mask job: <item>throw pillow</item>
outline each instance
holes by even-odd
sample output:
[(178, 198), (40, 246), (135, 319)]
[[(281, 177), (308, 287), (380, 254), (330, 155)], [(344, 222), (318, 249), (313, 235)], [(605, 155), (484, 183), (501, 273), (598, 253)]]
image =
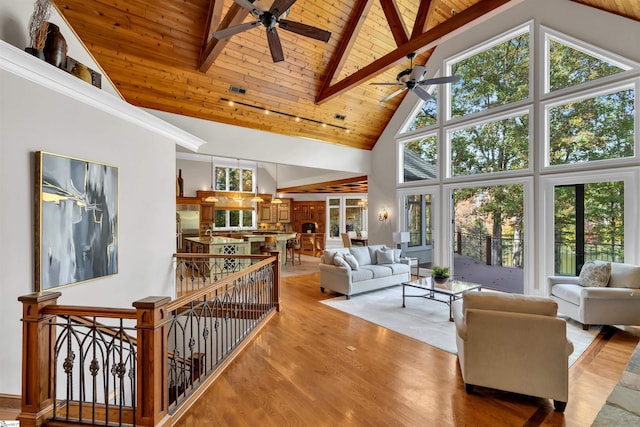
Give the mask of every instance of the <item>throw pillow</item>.
[(402, 250), (400, 249), (395, 248), (391, 248), (385, 245), (384, 245), (382, 249), (382, 250), (387, 251), (392, 251), (394, 255), (394, 263), (400, 263), (401, 261), (401, 254)]
[(588, 261), (583, 266), (580, 272), (578, 283), (582, 286), (587, 287), (605, 287), (608, 285), (611, 269), (611, 264), (607, 262), (598, 262)]
[(336, 252), (333, 257), (333, 264), (337, 266), (347, 268), (345, 269), (351, 270), (351, 268), (349, 264), (345, 260), (343, 255), (337, 252)]
[(344, 255), (344, 259), (349, 266), (350, 266), (352, 270), (358, 270), (359, 266), (358, 260), (353, 255), (349, 253)]
[(394, 252), (391, 250), (384, 251), (379, 249), (376, 253), (377, 264), (393, 264), (394, 262)]

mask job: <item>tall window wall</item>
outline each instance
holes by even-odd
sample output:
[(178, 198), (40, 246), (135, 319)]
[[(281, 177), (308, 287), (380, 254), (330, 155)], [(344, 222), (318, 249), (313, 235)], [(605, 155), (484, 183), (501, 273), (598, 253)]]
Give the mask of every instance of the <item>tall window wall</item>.
[[(398, 136), (398, 204), (407, 211), (401, 222), (402, 230), (411, 231), (416, 227), (415, 213), (420, 195), (441, 189), (441, 200), (432, 200), (435, 206), (442, 207), (443, 221), (435, 224), (435, 234), (443, 237), (441, 246), (436, 245), (438, 262), (452, 267), (454, 276), (463, 269), (455, 263), (467, 258), (488, 265), (521, 270), (518, 292), (541, 293), (538, 275), (553, 274), (560, 262), (556, 236), (566, 242), (570, 234), (587, 226), (590, 241), (613, 249), (618, 261), (627, 253), (637, 257), (639, 249), (629, 236), (637, 236), (638, 219), (631, 220), (634, 225), (625, 224), (638, 204), (638, 91), (640, 87), (640, 65), (539, 25), (531, 21), (443, 61), (444, 75), (460, 75), (459, 82), (430, 89), (437, 94), (429, 103), (420, 102)], [(583, 188), (596, 172), (606, 171), (609, 178), (586, 186), (587, 204), (607, 204), (608, 210), (586, 209), (587, 225), (577, 223), (568, 212), (585, 211), (569, 188)], [(571, 264), (580, 266), (585, 254), (574, 246), (563, 246), (563, 256), (572, 258)], [(550, 221), (534, 221), (534, 205), (552, 214)], [(552, 178), (564, 186), (543, 185)], [(539, 195), (532, 194), (536, 179), (541, 190)], [(544, 273), (529, 270), (536, 265), (542, 265)], [(557, 178), (570, 176), (570, 185)], [(543, 260), (536, 260), (536, 245)]]

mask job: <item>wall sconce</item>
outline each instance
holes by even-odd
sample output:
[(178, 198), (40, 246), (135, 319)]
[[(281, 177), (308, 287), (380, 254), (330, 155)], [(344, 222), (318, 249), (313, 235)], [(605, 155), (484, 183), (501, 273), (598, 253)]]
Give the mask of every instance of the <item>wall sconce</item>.
[(379, 213), (379, 221), (386, 221), (388, 218), (388, 212), (386, 209), (382, 209)]

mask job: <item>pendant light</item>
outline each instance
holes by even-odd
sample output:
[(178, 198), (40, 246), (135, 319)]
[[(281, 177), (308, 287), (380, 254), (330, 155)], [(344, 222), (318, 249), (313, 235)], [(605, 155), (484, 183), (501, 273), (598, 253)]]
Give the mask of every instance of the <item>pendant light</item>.
[(276, 181), (275, 179), (276, 187), (274, 197), (271, 202), (273, 204), (281, 204), (282, 202), (282, 200), (277, 197), (278, 181), (278, 164), (276, 164)]
[[(213, 156), (209, 156), (211, 157), (211, 184), (210, 191), (213, 192), (215, 191), (214, 186), (214, 165)], [(217, 197), (214, 196), (216, 195), (209, 195), (205, 200), (206, 202), (215, 203), (219, 201)]]
[(260, 203), (264, 202), (264, 200), (259, 196), (258, 195), (258, 163), (256, 160), (255, 165), (256, 163), (255, 174), (255, 181), (256, 185), (255, 190), (255, 195), (251, 200), (251, 202)]

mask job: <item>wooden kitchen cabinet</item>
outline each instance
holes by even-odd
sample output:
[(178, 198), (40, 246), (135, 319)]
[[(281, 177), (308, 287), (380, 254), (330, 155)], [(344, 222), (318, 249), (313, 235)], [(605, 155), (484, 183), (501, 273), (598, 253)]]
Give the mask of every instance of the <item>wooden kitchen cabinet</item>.
[(293, 201), (291, 209), (292, 215), (293, 230), (299, 232), (306, 232), (302, 228), (303, 223), (314, 223), (316, 226), (316, 233), (325, 233), (325, 223), (326, 203), (323, 201)]
[(267, 200), (259, 205), (258, 221), (265, 223), (291, 223), (291, 205), (292, 199), (281, 198), (282, 202), (281, 204), (272, 204), (270, 200)]
[(282, 203), (277, 205), (277, 222), (286, 223), (291, 223), (291, 205), (292, 199), (281, 199)]

